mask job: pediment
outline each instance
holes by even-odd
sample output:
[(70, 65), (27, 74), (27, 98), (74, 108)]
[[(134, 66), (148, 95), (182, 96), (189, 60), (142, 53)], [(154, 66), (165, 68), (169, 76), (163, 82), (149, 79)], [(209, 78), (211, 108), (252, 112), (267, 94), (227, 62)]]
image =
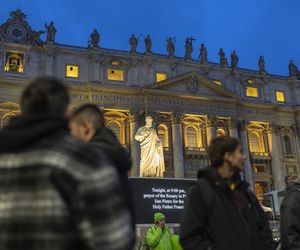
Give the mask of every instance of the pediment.
[(154, 83), (148, 86), (148, 88), (153, 89), (162, 90), (170, 92), (174, 92), (180, 94), (208, 97), (217, 97), (230, 98), (240, 100), (240, 97), (231, 91), (222, 86), (218, 85), (212, 80), (204, 77), (196, 72), (190, 72), (171, 78), (167, 79), (158, 83)]

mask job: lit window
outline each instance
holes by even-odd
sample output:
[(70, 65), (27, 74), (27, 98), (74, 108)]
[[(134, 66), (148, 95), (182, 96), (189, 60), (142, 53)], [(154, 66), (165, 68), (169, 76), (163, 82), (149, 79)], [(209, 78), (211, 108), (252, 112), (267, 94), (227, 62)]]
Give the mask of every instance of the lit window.
[(78, 66), (74, 65), (67, 65), (66, 68), (66, 75), (67, 77), (78, 78)]
[(260, 144), (258, 135), (256, 133), (252, 133), (249, 135), (250, 147), (250, 151), (253, 152), (260, 152)]
[(282, 91), (276, 91), (276, 101), (279, 102), (285, 102), (285, 93)]
[(186, 141), (187, 145), (185, 146), (190, 147), (195, 147), (199, 146), (197, 144), (197, 133), (196, 129), (190, 126), (186, 129)]
[(107, 127), (114, 133), (120, 143), (121, 132), (121, 129), (119, 124), (115, 122), (111, 122), (107, 124)]
[(259, 96), (258, 89), (254, 87), (246, 87), (246, 96), (253, 97), (257, 97)]
[(107, 74), (107, 78), (108, 80), (117, 81), (124, 81), (124, 71), (122, 70), (112, 69), (108, 69), (107, 72), (108, 76)]
[(21, 53), (19, 53), (7, 52), (6, 55), (4, 67), (4, 71), (13, 72), (23, 73), (24, 71), (24, 55)]
[(167, 79), (167, 74), (165, 73), (156, 73), (156, 82), (159, 82)]
[(213, 82), (218, 85), (221, 86), (221, 84), (222, 86), (221, 81), (214, 80)]
[(259, 202), (262, 204), (263, 200), (263, 194), (267, 192), (267, 183), (263, 182), (255, 182), (255, 193)]
[(160, 126), (159, 124), (158, 131), (158, 136), (164, 148), (165, 146), (165, 148), (169, 147), (168, 136), (168, 130), (166, 126), (162, 124)]

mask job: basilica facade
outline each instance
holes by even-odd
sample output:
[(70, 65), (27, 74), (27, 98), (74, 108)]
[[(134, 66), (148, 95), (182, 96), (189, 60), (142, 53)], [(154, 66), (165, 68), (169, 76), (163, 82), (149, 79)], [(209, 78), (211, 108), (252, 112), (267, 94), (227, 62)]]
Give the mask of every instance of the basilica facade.
[(263, 58), (259, 60), (259, 71), (239, 68), (236, 54), (231, 55), (231, 63), (228, 64), (224, 52), (220, 50), (220, 62), (209, 62), (205, 48), (202, 44), (199, 60), (192, 59), (191, 52), (193, 39), (187, 38), (186, 45), (186, 53), (184, 57), (177, 57), (170, 39), (168, 40), (166, 56), (152, 52), (150, 36), (145, 37), (145, 52), (136, 51), (138, 40), (134, 37), (130, 38), (128, 51), (102, 48), (100, 34), (94, 30), (86, 47), (81, 47), (61, 44), (55, 41), (56, 30), (53, 22), (45, 26), (47, 33), (45, 42), (40, 37), (43, 32), (35, 32), (28, 23), (25, 14), (18, 10), (11, 12), (7, 21), (0, 26), (0, 117), (1, 127), (5, 126), (10, 119), (20, 113), (19, 99), (23, 88), (34, 78), (41, 75), (47, 75), (62, 78), (70, 90), (71, 103), (75, 107), (85, 103), (94, 103), (104, 112), (106, 124), (117, 136), (121, 144), (130, 151), (133, 159), (132, 176), (139, 176), (140, 147), (134, 136), (138, 128), (145, 123), (145, 116), (149, 115), (153, 117), (154, 126), (163, 145), (166, 170), (164, 177), (187, 178), (195, 178), (197, 170), (209, 165), (206, 149), (211, 139), (217, 136), (229, 135), (240, 138), (247, 158), (244, 168), (245, 177), (251, 184), (259, 198), (265, 192), (276, 189), (280, 190), (284, 188), (287, 179), (294, 179), (299, 175), (300, 151), (300, 82), (296, 65), (290, 63), (290, 76), (273, 75), (265, 70)]

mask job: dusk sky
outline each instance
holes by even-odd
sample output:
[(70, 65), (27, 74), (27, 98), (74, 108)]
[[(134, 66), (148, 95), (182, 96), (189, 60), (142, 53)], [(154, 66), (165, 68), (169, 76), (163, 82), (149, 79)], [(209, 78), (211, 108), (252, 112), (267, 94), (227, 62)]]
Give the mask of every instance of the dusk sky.
[(100, 47), (124, 50), (129, 50), (128, 40), (131, 34), (141, 35), (139, 40), (138, 51), (143, 52), (145, 48), (144, 43), (144, 36), (150, 33), (152, 40), (152, 50), (157, 53), (166, 54), (166, 40), (168, 36), (176, 37), (176, 56), (184, 56), (184, 41), (187, 36), (195, 36), (193, 58), (198, 58), (200, 44), (204, 43), (208, 51), (209, 61), (219, 62), (218, 51), (221, 46), (224, 50), (228, 59), (230, 58), (230, 51), (236, 50), (239, 57), (239, 67), (253, 69), (258, 69), (257, 62), (260, 55), (265, 57), (267, 72), (274, 74), (288, 75), (288, 59), (294, 59), (295, 64), (300, 67), (300, 34), (299, 30), (300, 24), (300, 0), (189, 0), (147, 0), (108, 0), (104, 1), (56, 0), (49, 1), (41, 0), (0, 0), (0, 20), (1, 24), (9, 18), (9, 12), (19, 8), (27, 15), (27, 19), (33, 30), (44, 30), (44, 23), (53, 21), (57, 30), (56, 41), (59, 43), (86, 47), (91, 32), (96, 27), (101, 36)]

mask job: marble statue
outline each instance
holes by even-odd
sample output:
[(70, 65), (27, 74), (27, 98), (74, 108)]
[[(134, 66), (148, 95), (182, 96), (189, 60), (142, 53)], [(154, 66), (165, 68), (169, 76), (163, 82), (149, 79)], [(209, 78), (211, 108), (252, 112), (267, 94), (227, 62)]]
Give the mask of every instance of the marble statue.
[(200, 49), (200, 53), (198, 59), (199, 59), (201, 64), (207, 63), (208, 61), (208, 57), (207, 50), (204, 44), (201, 44)]
[(150, 36), (151, 35), (147, 35), (144, 40), (146, 49), (146, 53), (151, 53), (152, 43)]
[(55, 36), (57, 31), (55, 27), (53, 22), (50, 22), (50, 25), (47, 25), (47, 23), (45, 23), (45, 27), (47, 30), (47, 42), (55, 42)]
[(145, 117), (145, 126), (140, 127), (135, 135), (135, 140), (140, 142), (141, 151), (140, 170), (140, 177), (162, 177), (165, 170), (163, 151), (163, 147), (161, 142), (158, 137), (156, 131), (153, 127), (152, 123), (154, 119), (150, 116)]
[(239, 58), (238, 57), (235, 50), (231, 53), (231, 65), (232, 69), (235, 69), (237, 67)]
[(220, 59), (220, 65), (223, 67), (228, 65), (228, 63), (227, 59), (225, 55), (225, 51), (224, 53), (223, 48), (220, 48), (219, 53), (218, 52)]
[(260, 56), (259, 59), (258, 64), (259, 68), (259, 72), (262, 73), (266, 72), (265, 67), (265, 61), (263, 56)]
[(89, 47), (94, 48), (99, 48), (100, 36), (100, 35), (97, 30), (98, 29), (94, 29), (91, 35), (90, 36), (90, 40), (88, 41)]
[(134, 35), (136, 34), (132, 34), (132, 35), (129, 40), (129, 42), (131, 49), (130, 47), (130, 52), (136, 52), (137, 47), (138, 43), (138, 38)]
[(290, 59), (288, 67), (289, 71), (289, 76), (298, 76), (299, 72), (297, 67), (294, 63), (292, 59), (291, 61)]
[(173, 57), (175, 52), (175, 48), (174, 43), (172, 39), (172, 37), (169, 37), (167, 40), (167, 49), (168, 55), (169, 57)]
[(185, 59), (192, 59), (193, 46), (192, 43), (193, 39), (188, 37), (187, 37), (185, 41)]

